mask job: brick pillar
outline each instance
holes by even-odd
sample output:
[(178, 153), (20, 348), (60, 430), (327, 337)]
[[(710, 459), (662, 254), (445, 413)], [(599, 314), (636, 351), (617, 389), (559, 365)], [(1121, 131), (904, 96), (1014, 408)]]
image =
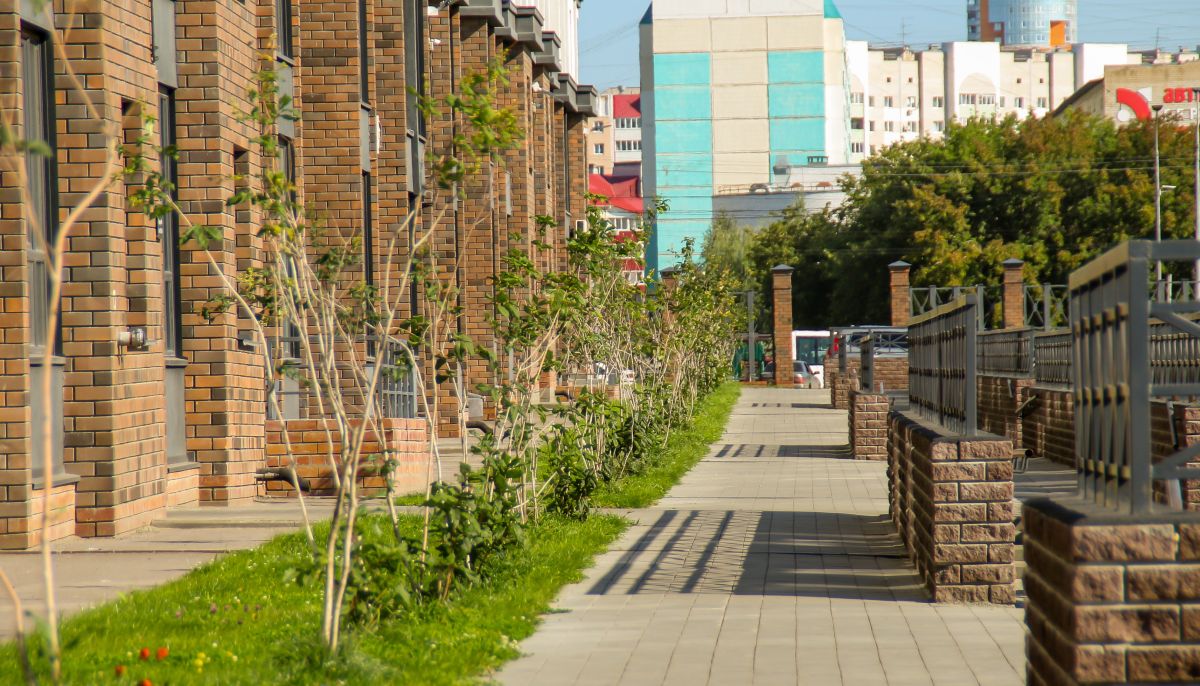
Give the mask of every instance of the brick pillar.
[(887, 395), (872, 392), (851, 391), (849, 401), (848, 424), (850, 445), (853, 457), (858, 460), (876, 460), (881, 461), (887, 459), (887, 433), (889, 404)]
[(897, 261), (889, 264), (890, 280), (891, 325), (897, 327), (907, 327), (910, 316), (910, 297), (909, 293), (911, 264), (903, 261)]
[(795, 269), (786, 265), (778, 265), (772, 269), (773, 281), (773, 324), (775, 371), (775, 385), (779, 387), (792, 387), (794, 378), (792, 367), (792, 310), (793, 306), (792, 291), (792, 276)]
[(1003, 262), (1004, 273), (1003, 282), (1003, 320), (1004, 328), (1019, 328), (1025, 326), (1024, 307), (1024, 289), (1023, 268), (1024, 262), (1018, 259), (1010, 259)]
[(1194, 683), (1200, 671), (1200, 583), (1200, 519), (1193, 513), (1164, 513), (1139, 516), (1135, 521), (1074, 499), (1026, 501), (1023, 509), (1025, 586), (1028, 597), (1026, 616), (1027, 682), (1032, 686), (1047, 686), (1061, 684)]
[(901, 412), (892, 412), (889, 421), (889, 506), (895, 523), (934, 602), (1013, 604), (1014, 552), (1012, 442), (994, 436), (960, 437)]

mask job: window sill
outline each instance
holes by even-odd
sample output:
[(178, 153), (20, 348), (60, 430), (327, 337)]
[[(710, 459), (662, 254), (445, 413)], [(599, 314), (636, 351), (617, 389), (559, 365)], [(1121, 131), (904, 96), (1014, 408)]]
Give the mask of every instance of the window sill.
[(296, 64), (295, 58), (292, 56), (288, 56), (278, 52), (276, 54), (276, 60), (293, 68), (295, 68)]
[(169, 368), (185, 368), (189, 365), (189, 361), (187, 359), (175, 357), (168, 355), (165, 359), (165, 365)]
[[(51, 488), (56, 488), (77, 483), (82, 479), (79, 475), (67, 473), (52, 474), (52, 483)], [(32, 485), (33, 490), (44, 490), (44, 479), (40, 478), (33, 478)]]
[(172, 474), (184, 472), (192, 470), (197, 470), (201, 467), (199, 462), (189, 460), (181, 462), (169, 463), (167, 467), (168, 474)]

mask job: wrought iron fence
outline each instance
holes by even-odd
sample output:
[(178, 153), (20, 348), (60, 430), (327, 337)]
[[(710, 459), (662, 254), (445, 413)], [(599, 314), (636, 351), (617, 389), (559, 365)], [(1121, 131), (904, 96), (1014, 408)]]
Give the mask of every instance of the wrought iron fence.
[(1081, 493), (1103, 507), (1138, 515), (1152, 511), (1155, 480), (1200, 479), (1200, 470), (1185, 466), (1200, 455), (1200, 445), (1188, 447), (1157, 463), (1153, 462), (1150, 427), (1152, 398), (1200, 397), (1200, 383), (1194, 369), (1200, 329), (1194, 318), (1200, 314), (1200, 304), (1194, 301), (1158, 302), (1149, 275), (1155, 262), (1193, 262), (1200, 257), (1200, 241), (1133, 241), (1115, 248), (1071, 275), (1071, 326), (1074, 348), (1076, 458)]
[(908, 355), (908, 329), (874, 329), (865, 335), (859, 343), (860, 353), (860, 390), (871, 392), (876, 390), (875, 378), (876, 360), (882, 357), (904, 357)]
[(974, 293), (967, 293), (952, 301), (913, 319), (909, 327), (909, 402), (923, 417), (937, 422), (955, 433), (969, 436), (977, 434), (977, 405), (976, 390), (977, 368), (977, 339), (979, 316), (978, 296)]
[(910, 288), (910, 317), (916, 317), (926, 314), (958, 299), (968, 293), (974, 294), (977, 302), (978, 328), (983, 331), (988, 328), (989, 312), (988, 303), (1001, 303), (1001, 295), (997, 286), (976, 285), (978, 286), (962, 286), (940, 287), (935, 286)]
[(1159, 302), (1170, 302), (1193, 301), (1200, 299), (1200, 282), (1189, 280), (1178, 280), (1168, 277), (1167, 279), (1156, 281), (1151, 285), (1151, 294), (1153, 299)]
[(846, 374), (848, 370), (848, 361), (851, 355), (861, 355), (861, 346), (864, 339), (873, 333), (886, 334), (901, 334), (907, 332), (905, 327), (878, 326), (869, 326), (843, 327), (831, 327), (832, 349), (837, 355), (839, 373)]
[(1044, 284), (1026, 284), (1023, 289), (1024, 307), (1024, 322), (1026, 327), (1048, 329), (1065, 326), (1068, 317), (1069, 301), (1069, 290), (1066, 285)]
[(399, 340), (388, 338), (384, 342), (377, 354), (376, 363), (382, 366), (376, 394), (380, 416), (386, 418), (417, 418), (418, 412), (416, 377), (404, 344)]
[(1038, 333), (1033, 336), (1033, 353), (1035, 382), (1040, 385), (1069, 387), (1073, 383), (1072, 376), (1073, 355), (1072, 350), (1072, 337), (1070, 329), (1057, 329), (1051, 331)]
[(999, 331), (981, 332), (978, 336), (978, 372), (987, 374), (1028, 375), (1033, 373), (1032, 338), (1034, 333), (1032, 329), (1016, 329)]
[[(340, 377), (350, 383), (360, 383), (364, 393), (375, 363), (383, 366), (375, 394), (377, 413), (382, 418), (417, 418), (418, 412), (416, 376), (412, 372), (409, 358), (401, 340), (388, 338), (381, 346), (375, 337), (358, 340), (364, 347), (366, 377), (352, 382), (355, 374), (348, 359), (335, 360)], [(302, 361), (302, 348), (299, 334), (268, 337), (268, 356), (276, 368), (275, 392), (281, 416), (269, 411), (269, 419), (300, 419), (303, 401), (309, 392), (302, 380), (308, 376)], [(335, 347), (346, 344), (338, 342)]]

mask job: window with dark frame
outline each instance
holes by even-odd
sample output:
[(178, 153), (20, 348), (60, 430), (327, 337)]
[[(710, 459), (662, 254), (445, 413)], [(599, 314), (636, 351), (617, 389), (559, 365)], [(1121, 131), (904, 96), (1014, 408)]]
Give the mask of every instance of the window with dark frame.
[[(289, 137), (280, 135), (277, 140), (277, 155), (279, 167), (290, 187), (293, 201), (295, 200), (296, 164), (294, 142)], [(288, 320), (283, 327), (283, 349), (286, 356), (291, 359), (297, 359), (301, 358), (300, 328), (295, 321)]]
[(292, 9), (290, 0), (275, 0), (277, 28), (278, 54), (286, 58), (293, 59), (294, 53), (292, 19)]
[(367, 0), (357, 0), (358, 18), (358, 51), (359, 73), (359, 88), (360, 102), (364, 104), (369, 103), (369, 62), (367, 34)]
[(409, 162), (407, 172), (409, 176), (410, 199), (415, 207), (417, 200), (424, 190), (424, 159), (423, 148), (426, 135), (426, 122), (420, 107), (420, 97), (425, 91), (425, 56), (424, 52), (426, 0), (403, 0), (404, 62), (407, 91), (406, 105), (408, 149), (407, 155)]
[(30, 298), (31, 353), (39, 357), (46, 346), (51, 344), (56, 354), (61, 352), (61, 337), (56, 330), (52, 335), (49, 329), (51, 278), (47, 249), (57, 236), (57, 175), (56, 171), (52, 56), (50, 42), (46, 33), (27, 25), (22, 27), (21, 42), (24, 124), (24, 137), (27, 141), (41, 143), (48, 149), (49, 155), (30, 150), (25, 156), (27, 182), (31, 205), (27, 227)]
[[(164, 333), (165, 353), (172, 357), (181, 357), (183, 352), (181, 310), (181, 286), (178, 278), (180, 262), (178, 216), (172, 211), (158, 218), (157, 225), (163, 257), (162, 276), (163, 280), (164, 318), (163, 329)], [(175, 121), (176, 107), (174, 89), (160, 87), (159, 100), (159, 116), (160, 144), (164, 150), (161, 162), (163, 180), (167, 185), (168, 192), (174, 197), (178, 183), (178, 162), (174, 155), (176, 140)]]

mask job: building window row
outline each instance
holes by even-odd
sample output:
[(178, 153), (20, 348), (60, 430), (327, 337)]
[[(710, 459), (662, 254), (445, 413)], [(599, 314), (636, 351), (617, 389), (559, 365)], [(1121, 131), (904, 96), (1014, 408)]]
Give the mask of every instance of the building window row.
[(616, 148), (618, 152), (640, 151), (642, 148), (640, 140), (618, 140), (616, 143)]
[(616, 128), (621, 129), (641, 129), (641, 118), (616, 118)]

